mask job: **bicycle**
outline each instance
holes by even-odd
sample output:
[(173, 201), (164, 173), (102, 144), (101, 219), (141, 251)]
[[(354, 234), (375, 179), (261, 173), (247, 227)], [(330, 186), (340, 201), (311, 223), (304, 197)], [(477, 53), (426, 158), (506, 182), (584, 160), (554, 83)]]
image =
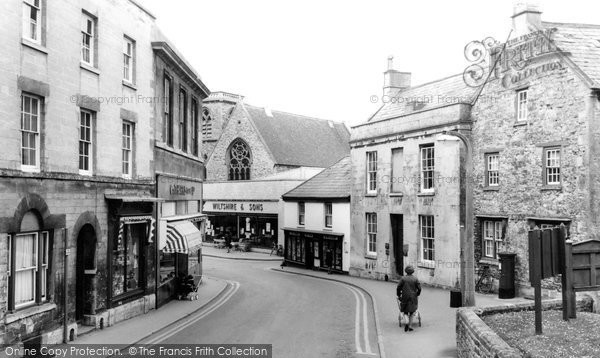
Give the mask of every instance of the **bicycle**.
[(491, 292), (493, 287), (493, 277), (489, 265), (485, 265), (481, 268), (479, 278), (474, 289), (478, 292), (486, 294)]
[(283, 256), (283, 246), (281, 245), (273, 244), (272, 250), (271, 250), (270, 255), (271, 257), (274, 252), (277, 256)]

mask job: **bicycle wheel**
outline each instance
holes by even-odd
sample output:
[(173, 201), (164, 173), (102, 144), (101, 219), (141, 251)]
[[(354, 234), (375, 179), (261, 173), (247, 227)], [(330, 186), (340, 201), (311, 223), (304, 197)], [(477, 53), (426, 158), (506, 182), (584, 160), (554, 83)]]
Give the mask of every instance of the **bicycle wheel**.
[(479, 289), (480, 292), (486, 294), (492, 292), (493, 284), (493, 280), (491, 276), (488, 276), (483, 278), (480, 284)]

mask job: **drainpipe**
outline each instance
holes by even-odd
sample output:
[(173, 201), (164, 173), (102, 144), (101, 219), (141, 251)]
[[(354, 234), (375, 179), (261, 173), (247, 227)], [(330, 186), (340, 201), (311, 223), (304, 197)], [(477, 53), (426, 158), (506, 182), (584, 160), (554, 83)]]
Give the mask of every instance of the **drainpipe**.
[(475, 289), (474, 260), (473, 215), (473, 197), (472, 174), (472, 147), (470, 139), (460, 132), (454, 131), (444, 131), (443, 134), (453, 136), (459, 138), (464, 144), (466, 149), (465, 172), (465, 228), (461, 229), (460, 248), (460, 254), (461, 264), (460, 275), (462, 303), (465, 307), (475, 306), (475, 297), (474, 293)]
[(63, 331), (63, 343), (67, 343), (69, 338), (68, 329), (68, 283), (67, 279), (68, 271), (68, 258), (70, 251), (68, 247), (68, 229), (64, 228), (64, 268), (63, 277), (64, 287), (63, 298), (64, 308)]

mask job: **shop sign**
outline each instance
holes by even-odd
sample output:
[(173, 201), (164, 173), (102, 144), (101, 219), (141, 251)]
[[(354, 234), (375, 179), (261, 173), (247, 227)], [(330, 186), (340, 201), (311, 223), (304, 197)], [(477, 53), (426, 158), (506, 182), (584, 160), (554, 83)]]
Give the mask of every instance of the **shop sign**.
[(263, 202), (255, 201), (257, 202), (239, 201), (206, 201), (203, 206), (203, 212), (220, 212), (243, 213), (261, 213), (278, 214), (278, 202)]
[(183, 179), (165, 176), (158, 176), (158, 197), (170, 200), (202, 200), (202, 183)]

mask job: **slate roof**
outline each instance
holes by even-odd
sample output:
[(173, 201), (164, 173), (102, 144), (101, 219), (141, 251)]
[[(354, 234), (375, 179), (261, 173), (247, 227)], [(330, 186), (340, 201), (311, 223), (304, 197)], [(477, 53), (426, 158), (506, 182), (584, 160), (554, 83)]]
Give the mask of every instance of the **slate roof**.
[(547, 22), (543, 22), (544, 28), (558, 28), (552, 39), (559, 49), (570, 54), (569, 58), (587, 75), (592, 82), (592, 86), (596, 87), (600, 86), (600, 25), (574, 24)]
[(476, 93), (476, 88), (469, 87), (464, 82), (462, 73), (434, 81), (412, 87), (384, 99), (389, 103), (384, 103), (380, 109), (367, 121), (372, 122), (402, 116), (415, 112), (437, 108), (453, 104), (464, 103), (471, 103)]
[(348, 155), (330, 167), (324, 170), (320, 173), (282, 196), (284, 200), (299, 199), (349, 199), (351, 194), (351, 160)]
[(272, 116), (267, 115), (265, 109), (244, 104), (246, 110), (273, 156), (276, 164), (285, 165), (327, 168), (332, 165), (350, 153), (349, 139), (350, 135), (349, 131), (343, 123), (319, 119), (277, 111), (271, 111)]

